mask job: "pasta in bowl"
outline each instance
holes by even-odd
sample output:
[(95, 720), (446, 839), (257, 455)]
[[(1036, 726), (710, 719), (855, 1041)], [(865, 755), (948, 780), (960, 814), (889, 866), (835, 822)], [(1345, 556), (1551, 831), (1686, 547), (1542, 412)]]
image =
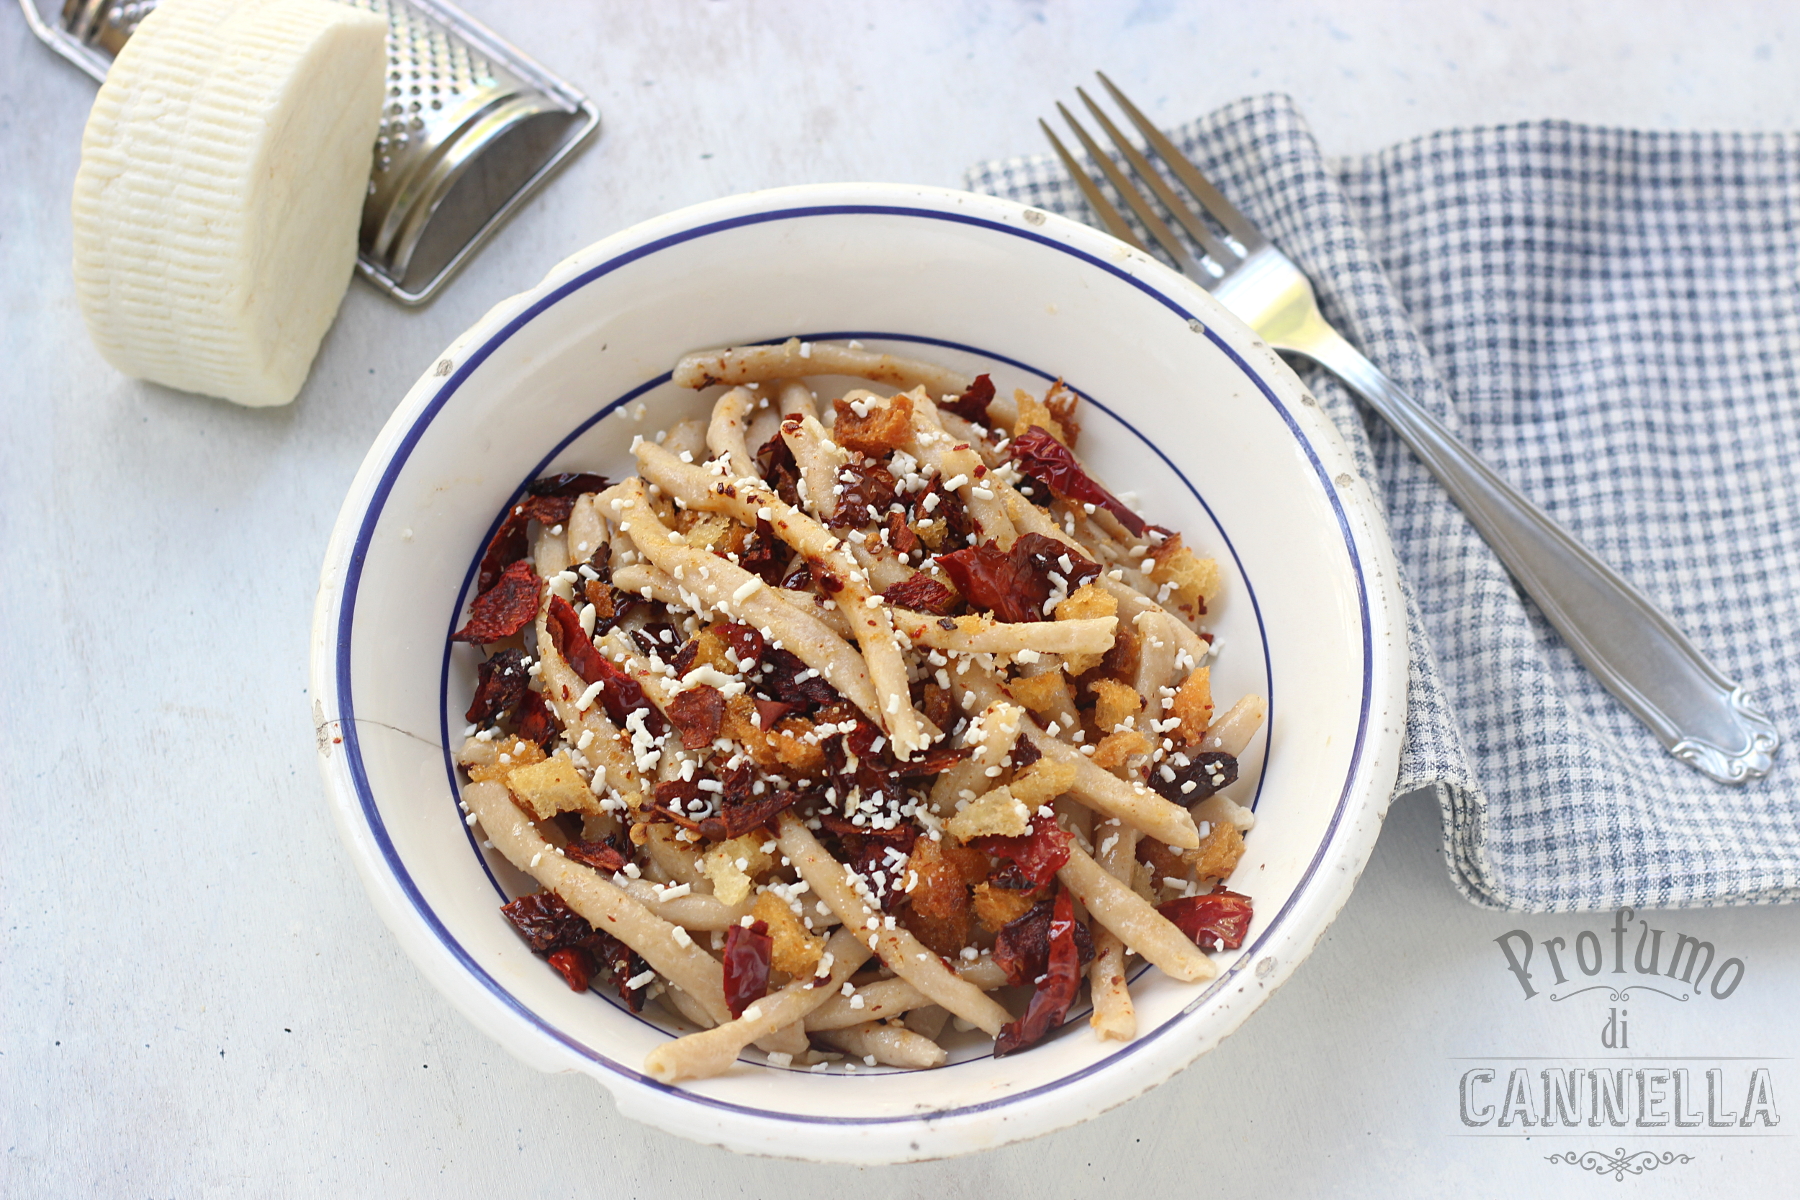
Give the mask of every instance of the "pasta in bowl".
[[(1205, 614), (1217, 597), (1218, 568), (1123, 504), (1078, 463), (1076, 396), (1062, 387), (1000, 399), (988, 374), (969, 379), (924, 361), (795, 340), (686, 357), (672, 371), (678, 385), (727, 385), (710, 412), (633, 442), (638, 474), (612, 486), (596, 474), (562, 473), (534, 483), (485, 548), (469, 620), (454, 638), (486, 648), (462, 749), (464, 808), (511, 864), (544, 887), (502, 908), (577, 992), (603, 971), (632, 1011), (648, 1003), (704, 1028), (652, 1050), (644, 1068), (665, 1084), (724, 1072), (754, 1043), (774, 1065), (936, 1067), (948, 1060), (937, 1039), (951, 1018), (993, 1037), (996, 1057), (1030, 1048), (1060, 1026), (1087, 979), (1097, 1037), (1129, 1042), (1136, 1031), (1127, 978), (1141, 958), (1182, 982), (1212, 979), (1217, 969), (1199, 948), (1238, 949), (1254, 915), (1251, 899), (1220, 886), (1241, 859), (1251, 812), (1222, 794), (1263, 717), (1262, 697), (1245, 696), (1214, 720)], [(821, 407), (815, 374), (895, 381), (910, 389), (859, 387)], [(989, 994), (1006, 986), (1034, 988), (1018, 1016)]]
[(427, 975), (477, 1024), (529, 1063), (594, 1074), (628, 1114), (681, 1134), (753, 1152), (863, 1162), (942, 1156), (1033, 1135), (1089, 1117), (1158, 1083), (1229, 1033), (1311, 948), (1365, 861), (1394, 774), (1405, 663), (1379, 515), (1325, 419), (1277, 360), (1178, 278), (1085, 228), (959, 193), (868, 185), (743, 196), (668, 217), (590, 248), (487, 317), (442, 355), (397, 411), (351, 490), (327, 561), (315, 637), (315, 693), (325, 774), (341, 829), (379, 910)]

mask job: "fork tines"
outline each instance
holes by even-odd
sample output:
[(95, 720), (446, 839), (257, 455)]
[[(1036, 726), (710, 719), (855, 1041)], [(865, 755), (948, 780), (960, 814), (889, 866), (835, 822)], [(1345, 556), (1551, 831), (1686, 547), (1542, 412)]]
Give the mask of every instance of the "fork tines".
[[(1254, 227), (1104, 74), (1096, 72), (1102, 84), (1151, 149), (1202, 211), (1182, 199), (1164, 176), (1083, 89), (1076, 90), (1087, 109), (1142, 184), (1199, 247), (1199, 259), (1166, 222), (1149, 196), (1116, 164), (1062, 103), (1056, 106), (1087, 153), (1145, 229), (1184, 273), (1202, 283), (1220, 278), (1266, 243)], [(1116, 237), (1149, 252), (1124, 214), (1112, 203), (1098, 183), (1043, 120), (1041, 128), (1099, 219)]]

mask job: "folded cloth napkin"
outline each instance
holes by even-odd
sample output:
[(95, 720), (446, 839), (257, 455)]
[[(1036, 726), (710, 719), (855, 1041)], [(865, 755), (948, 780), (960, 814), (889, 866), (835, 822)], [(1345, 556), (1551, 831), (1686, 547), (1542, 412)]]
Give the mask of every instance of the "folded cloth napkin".
[[(1440, 132), (1366, 157), (1327, 160), (1289, 97), (1245, 99), (1174, 132), (1174, 142), (1314, 280), (1326, 318), (1516, 485), (1652, 598), (1793, 742), (1800, 731), (1800, 137), (1642, 132), (1547, 122)], [(1411, 649), (1408, 726), (1396, 794), (1435, 786), (1442, 802), (1445, 852), (1454, 881), (1475, 903), (1545, 912), (1776, 902), (1800, 898), (1800, 745), (1784, 746), (1768, 779), (1739, 788), (1714, 783), (1680, 763), (1582, 667), (1428, 472), (1330, 377), (1310, 368), (1306, 381), (1334, 417), (1385, 502), (1408, 593)], [(1082, 220), (1093, 219), (1059, 165), (1047, 155), (978, 164), (968, 186)]]

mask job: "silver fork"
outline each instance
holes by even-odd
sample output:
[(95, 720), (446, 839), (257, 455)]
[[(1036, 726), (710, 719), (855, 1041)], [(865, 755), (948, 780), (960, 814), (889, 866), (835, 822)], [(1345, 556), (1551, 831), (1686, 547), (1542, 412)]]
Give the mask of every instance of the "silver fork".
[[(1672, 755), (1721, 783), (1743, 783), (1768, 773), (1780, 739), (1771, 721), (1648, 599), (1476, 456), (1441, 423), (1322, 319), (1308, 278), (1217, 190), (1103, 73), (1100, 82), (1204, 214), (1190, 207), (1086, 92), (1076, 89), (1089, 111), (1137, 176), (1198, 247), (1198, 256), (1165, 222), (1148, 196), (1119, 169), (1062, 103), (1056, 106), (1090, 156), (1155, 240), (1186, 274), (1277, 349), (1309, 358), (1339, 379), (1385, 419), (1449, 492), (1517, 581), (1596, 677), (1655, 733)], [(1129, 223), (1047, 124), (1039, 124), (1097, 216), (1112, 234), (1149, 254)]]

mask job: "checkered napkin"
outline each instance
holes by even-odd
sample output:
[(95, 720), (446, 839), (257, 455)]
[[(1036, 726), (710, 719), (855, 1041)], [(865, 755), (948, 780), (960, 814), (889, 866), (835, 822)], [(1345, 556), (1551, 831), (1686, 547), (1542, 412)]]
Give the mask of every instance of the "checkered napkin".
[[(1579, 664), (1440, 487), (1397, 438), (1321, 371), (1307, 376), (1385, 502), (1407, 589), (1411, 644), (1408, 728), (1396, 794), (1435, 786), (1442, 801), (1445, 851), (1456, 885), (1482, 906), (1543, 911), (1780, 902), (1800, 891), (1800, 559), (1800, 137), (1771, 135), (1656, 133), (1544, 123), (1442, 132), (1363, 158), (1327, 160), (1289, 97), (1247, 98), (1174, 132), (1174, 140), (1314, 281), (1326, 318), (1515, 484), (1651, 597), (1773, 720), (1787, 741), (1769, 778), (1740, 789), (1713, 783), (1679, 762)], [(1046, 155), (979, 164), (968, 186), (1087, 221), (1092, 216), (1056, 161)]]

